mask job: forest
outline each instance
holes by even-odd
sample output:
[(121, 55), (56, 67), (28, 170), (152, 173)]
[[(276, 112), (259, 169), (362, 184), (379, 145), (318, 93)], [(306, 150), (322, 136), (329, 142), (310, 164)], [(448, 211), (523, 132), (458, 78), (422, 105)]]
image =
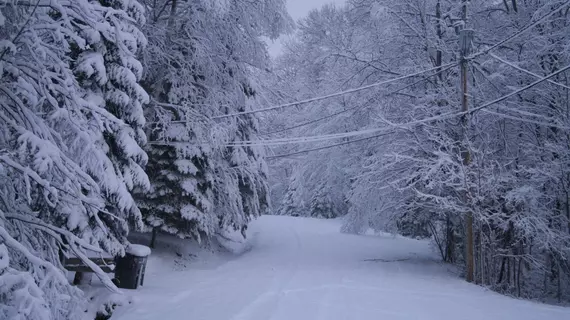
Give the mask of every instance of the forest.
[[(276, 60), (267, 95), (276, 104), (308, 100), (304, 105), (289, 105), (272, 114), (263, 114), (261, 137), (273, 146), (268, 156), (273, 205), (277, 214), (329, 218), (344, 216), (343, 232), (360, 234), (371, 228), (412, 237), (431, 239), (442, 260), (459, 266), (468, 280), (512, 296), (553, 301), (567, 301), (570, 296), (570, 99), (570, 9), (568, 1), (537, 1), (353, 0), (342, 6), (325, 6), (298, 22), (296, 36), (285, 45), (284, 54)], [(471, 33), (470, 46), (462, 43), (462, 32)]]
[[(345, 5), (326, 5), (294, 23), (288, 14), (285, 0), (0, 0), (0, 318), (40, 320), (78, 319), (89, 302), (83, 290), (69, 283), (59, 257), (67, 252), (87, 261), (86, 251), (123, 255), (131, 232), (168, 234), (207, 246), (212, 239), (228, 230), (244, 231), (253, 219), (266, 214), (343, 220), (343, 233), (363, 234), (370, 229), (430, 241), (442, 260), (458, 267), (466, 280), (510, 296), (555, 303), (570, 302), (570, 0), (348, 0)], [(279, 57), (269, 57), (268, 42), (290, 34)], [(94, 273), (111, 292), (120, 292), (100, 268), (92, 265)]]
[[(87, 302), (81, 290), (68, 284), (59, 257), (60, 252), (70, 252), (83, 258), (86, 250), (123, 255), (129, 231), (149, 231), (153, 229), (202, 242), (226, 228), (242, 228), (253, 218), (265, 212), (268, 206), (267, 170), (260, 147), (230, 146), (233, 141), (252, 139), (257, 132), (258, 120), (252, 116), (233, 117), (210, 126), (210, 117), (250, 109), (255, 102), (256, 90), (251, 69), (267, 69), (270, 62), (263, 37), (274, 38), (293, 26), (282, 1), (84, 0), (1, 0), (0, 8), (0, 319), (75, 319)], [(94, 266), (95, 273), (113, 292), (118, 289), (98, 267)]]

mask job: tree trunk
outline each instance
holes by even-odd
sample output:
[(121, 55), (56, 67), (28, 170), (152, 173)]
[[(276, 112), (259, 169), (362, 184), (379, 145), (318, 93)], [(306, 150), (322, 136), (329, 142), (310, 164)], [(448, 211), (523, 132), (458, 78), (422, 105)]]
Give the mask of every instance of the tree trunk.
[(439, 0), (438, 1), (436, 5), (436, 31), (438, 40), (437, 44), (436, 53), (436, 61), (435, 61), (437, 69), (439, 82), (443, 80), (443, 74), (441, 73), (442, 59), (442, 51), (440, 47), (441, 46), (442, 36), (442, 32), (441, 21), (442, 17), (441, 10), (441, 4)]
[(522, 263), (523, 259), (519, 257), (518, 265), (517, 280), (516, 287), (517, 285), (517, 296), (520, 297), (521, 295), (521, 280), (520, 280), (522, 273)]
[(151, 248), (155, 248), (155, 243), (158, 231), (158, 228), (156, 227), (154, 227), (152, 231), (151, 241), (150, 242), (149, 247)]
[(507, 282), (506, 284), (507, 290), (509, 286), (510, 288), (511, 280), (511, 258), (507, 258), (507, 269), (506, 267), (507, 273), (507, 278), (506, 276)]
[(503, 278), (505, 271), (506, 259), (504, 256), (501, 263), (501, 266), (498, 279), (496, 284), (499, 285), (500, 285), (503, 280)]
[(570, 203), (569, 198), (570, 200), (570, 194), (567, 192), (566, 191), (566, 196), (565, 207), (567, 218), (567, 224), (568, 232), (570, 235)]
[(559, 304), (562, 300), (562, 295), (561, 278), (562, 274), (561, 273), (560, 263), (561, 262), (557, 261), (557, 288), (557, 297)]
[(449, 214), (448, 214), (446, 218), (446, 253), (447, 261), (451, 263), (455, 261), (454, 251), (455, 245), (455, 240), (453, 226), (450, 219)]

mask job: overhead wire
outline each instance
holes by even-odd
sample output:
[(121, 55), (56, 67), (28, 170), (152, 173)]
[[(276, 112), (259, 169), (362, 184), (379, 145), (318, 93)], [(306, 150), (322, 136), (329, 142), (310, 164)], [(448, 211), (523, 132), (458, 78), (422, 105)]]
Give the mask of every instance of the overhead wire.
[(533, 82), (528, 85), (523, 87), (503, 96), (482, 105), (472, 109), (466, 112), (471, 113), (488, 107), (489, 106), (497, 103), (507, 99), (513, 96), (523, 92), (543, 82), (547, 81), (551, 78), (556, 76), (570, 69), (570, 65), (568, 65), (552, 73)]
[(511, 120), (516, 121), (535, 124), (538, 125), (550, 127), (559, 129), (570, 130), (570, 127), (555, 125), (557, 124), (547, 123), (530, 119), (526, 119), (514, 116), (513, 116), (498, 112), (489, 110), (483, 110), (483, 112), (497, 116)]
[(396, 131), (387, 132), (368, 137), (358, 139), (321, 147), (302, 150), (290, 153), (285, 154), (281, 154), (270, 156), (265, 157), (266, 160), (270, 160), (280, 158), (293, 156), (322, 150), (328, 149), (341, 146), (359, 142), (377, 138), (391, 134), (392, 134)]
[(367, 105), (367, 103), (373, 100), (374, 100), (374, 98), (370, 98), (366, 103), (362, 104), (339, 111), (329, 115), (325, 116), (309, 121), (293, 126), (269, 132), (260, 133), (260, 135), (270, 135), (279, 133), (299, 128), (325, 120), (350, 111), (357, 111)]
[[(235, 113), (211, 117), (210, 119), (220, 119), (281, 109), (294, 106), (297, 106), (365, 90), (382, 85), (413, 77), (428, 72), (457, 65), (457, 63), (450, 63), (445, 65), (439, 66), (403, 76), (331, 94), (298, 101), (269, 107), (261, 109), (244, 111)], [(226, 144), (225, 146), (262, 146), (277, 145), (293, 143), (302, 143), (315, 142), (375, 133), (385, 129), (381, 128), (363, 130), (333, 134), (283, 139), (240, 141), (237, 143)], [(462, 112), (454, 112), (400, 124), (388, 123), (392, 126), (402, 128), (438, 120), (467, 115), (486, 108), (527, 90), (549, 79), (570, 69), (569, 65), (528, 85), (475, 108)], [(468, 59), (474, 59), (485, 54), (521, 35), (563, 9), (570, 4), (570, 0), (560, 6), (519, 31), (494, 45), (469, 56)], [(517, 118), (506, 115), (502, 115), (506, 117)], [(162, 144), (160, 142), (149, 142), (154, 143)], [(560, 128), (567, 129), (565, 126)], [(551, 124), (543, 124), (551, 126)]]
[[(276, 110), (289, 107), (297, 106), (336, 97), (361, 91), (401, 80), (418, 76), (431, 71), (438, 70), (438, 74), (451, 68), (459, 64), (457, 62), (453, 62), (447, 64), (427, 69), (417, 72), (399, 77), (386, 80), (359, 87), (346, 90), (327, 95), (315, 97), (308, 99), (272, 106), (260, 109), (244, 111), (235, 113), (209, 117), (203, 116), (201, 118), (212, 119), (220, 119), (234, 117), (244, 115)], [(158, 105), (170, 107), (185, 107), (181, 105), (155, 102)], [(168, 121), (167, 124), (188, 123), (188, 120), (175, 120), (173, 121)], [(355, 109), (348, 109), (347, 112)], [(423, 78), (420, 82), (425, 80)], [(407, 88), (405, 87), (399, 90)]]
[(342, 91), (326, 95), (293, 102), (254, 110), (250, 110), (229, 114), (222, 115), (211, 117), (211, 119), (221, 119), (269, 111), (277, 110), (289, 107), (293, 107), (318, 101), (332, 98), (365, 90), (390, 83), (413, 77), (432, 71), (458, 64), (455, 62), (431, 68), (410, 74), (378, 82), (363, 86)]
[[(354, 109), (355, 112), (361, 109), (368, 107), (367, 103), (339, 111), (335, 113), (325, 116), (309, 121), (293, 126), (270, 132), (263, 133), (260, 135), (269, 135), (283, 132), (291, 130), (305, 126), (325, 120), (347, 112), (353, 111)], [(458, 64), (453, 64), (435, 73), (396, 90), (381, 95), (381, 97), (386, 97), (397, 93), (408, 88), (416, 85), (421, 82), (426, 81), (431, 77), (441, 74), (443, 72), (448, 70), (457, 65)], [(371, 98), (369, 101), (373, 99)]]
[[(467, 115), (484, 109), (495, 104), (503, 101), (513, 96), (523, 92), (549, 79), (570, 69), (570, 65), (569, 65), (561, 69), (537, 80), (528, 85), (513, 91), (510, 93), (466, 111), (460, 112), (452, 112), (440, 115), (430, 117), (401, 124), (386, 122), (393, 127), (408, 128), (420, 124), (434, 121), (447, 119), (455, 117)], [(330, 138), (334, 139), (340, 137), (347, 137), (366, 134), (371, 134), (386, 129), (381, 128), (363, 130), (333, 135), (316, 136), (325, 140)], [(562, 127), (551, 124), (542, 123), (545, 125), (556, 127), (567, 130), (567, 127)], [(304, 140), (310, 137), (303, 137)], [(264, 142), (268, 142), (266, 139)]]
[(510, 36), (502, 40), (491, 46), (473, 54), (467, 57), (468, 60), (471, 60), (488, 53), (493, 50), (510, 41), (530, 30), (555, 14), (559, 12), (569, 5), (570, 5), (570, 0), (564, 3), (557, 8), (539, 18), (534, 22), (519, 30)]
[[(338, 92), (327, 95), (278, 105), (260, 109), (238, 112), (210, 117), (210, 119), (221, 119), (256, 113), (276, 110), (305, 104), (318, 101), (332, 98), (373, 88), (382, 85), (401, 80), (417, 76), (431, 71), (456, 65), (456, 63), (449, 63), (444, 65), (424, 70), (418, 72), (387, 80), (374, 83), (364, 86)], [(518, 37), (541, 23), (555, 14), (559, 12), (570, 4), (570, 0), (568, 0), (557, 8), (539, 18), (534, 22), (521, 29), (510, 36), (502, 40), (491, 46), (473, 54), (467, 57), (468, 61), (486, 54), (506, 43)], [(179, 121), (173, 121), (172, 123), (177, 122), (184, 123), (184, 119)]]
[[(307, 149), (289, 153), (270, 156), (265, 157), (266, 160), (271, 160), (299, 155), (328, 149), (342, 146), (350, 144), (369, 140), (389, 135), (394, 133), (397, 131), (392, 131), (372, 136), (358, 139), (335, 144), (322, 147)], [(516, 121), (530, 123), (534, 124), (562, 129), (570, 130), (570, 127), (558, 126), (554, 125), (550, 123), (546, 123), (529, 119), (525, 119), (508, 115), (503, 113), (496, 112), (488, 110), (482, 110), (484, 112), (504, 118)]]
[[(525, 69), (518, 66), (511, 62), (505, 60), (492, 53), (489, 53), (490, 56), (499, 61), (513, 68), (522, 72), (533, 76), (537, 78), (540, 78), (541, 76), (537, 74)], [(552, 80), (546, 80), (550, 83), (561, 87), (570, 90), (570, 86), (568, 86)]]
[[(229, 114), (221, 115), (210, 117), (210, 119), (221, 119), (256, 113), (271, 111), (310, 103), (335, 97), (357, 92), (393, 82), (416, 76), (428, 72), (442, 68), (451, 67), (457, 64), (455, 62), (444, 65), (424, 70), (418, 72), (387, 80), (378, 82), (372, 84), (338, 92), (331, 94), (279, 105), (254, 110), (250, 110)], [(473, 54), (467, 57), (468, 60), (472, 60), (478, 57), (489, 53), (493, 50), (523, 34), (541, 23), (553, 15), (559, 12), (570, 4), (570, 0), (568, 0), (557, 8), (539, 18), (534, 22), (530, 24), (508, 37), (487, 48)], [(182, 120), (172, 121), (169, 123), (185, 123), (188, 121)], [(176, 105), (169, 104), (169, 106), (174, 106)]]
[[(434, 121), (443, 120), (466, 115), (471, 114), (489, 107), (490, 106), (503, 101), (511, 97), (527, 90), (549, 79), (570, 69), (570, 65), (568, 65), (526, 86), (511, 92), (498, 98), (466, 111), (460, 112), (451, 112), (426, 118), (399, 124), (390, 122), (385, 119), (386, 124), (395, 128), (408, 129), (414, 126)], [(324, 141), (377, 133), (386, 130), (386, 128), (372, 128), (370, 129), (360, 130), (348, 132), (322, 135), (264, 140), (259, 140), (239, 141), (222, 145), (227, 147), (266, 146), (271, 146), (295, 143), (307, 143)], [(178, 144), (187, 145), (187, 142), (176, 142), (172, 143), (160, 142), (150, 142), (150, 144), (175, 145)], [(567, 131), (568, 127), (562, 127), (551, 124), (542, 123), (551, 127), (558, 127)]]

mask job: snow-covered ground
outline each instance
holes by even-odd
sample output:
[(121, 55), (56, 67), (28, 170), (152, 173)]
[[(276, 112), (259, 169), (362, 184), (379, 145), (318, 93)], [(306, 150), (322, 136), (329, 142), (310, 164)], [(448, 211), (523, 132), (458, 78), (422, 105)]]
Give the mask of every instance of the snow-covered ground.
[(248, 231), (251, 248), (241, 255), (221, 257), (214, 255), (197, 257), (195, 262), (182, 256), (180, 261), (173, 263), (171, 258), (154, 251), (149, 261), (144, 287), (127, 293), (133, 295), (134, 303), (115, 312), (112, 319), (125, 320), (247, 320), (355, 319), (472, 320), (512, 319), (521, 320), (570, 320), (570, 309), (509, 298), (467, 283), (452, 274), (448, 267), (439, 263), (426, 242), (390, 236), (358, 236), (339, 233), (339, 221), (333, 221), (272, 216), (265, 216), (252, 224)]

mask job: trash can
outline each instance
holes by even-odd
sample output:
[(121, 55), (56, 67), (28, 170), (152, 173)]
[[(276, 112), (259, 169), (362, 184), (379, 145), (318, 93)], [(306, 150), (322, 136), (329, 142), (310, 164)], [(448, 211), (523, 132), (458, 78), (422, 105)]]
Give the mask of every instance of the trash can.
[(117, 258), (115, 269), (115, 277), (114, 282), (119, 288), (130, 289), (137, 289), (139, 285), (143, 285), (147, 259), (151, 251), (147, 246), (131, 244), (127, 247), (125, 256)]

